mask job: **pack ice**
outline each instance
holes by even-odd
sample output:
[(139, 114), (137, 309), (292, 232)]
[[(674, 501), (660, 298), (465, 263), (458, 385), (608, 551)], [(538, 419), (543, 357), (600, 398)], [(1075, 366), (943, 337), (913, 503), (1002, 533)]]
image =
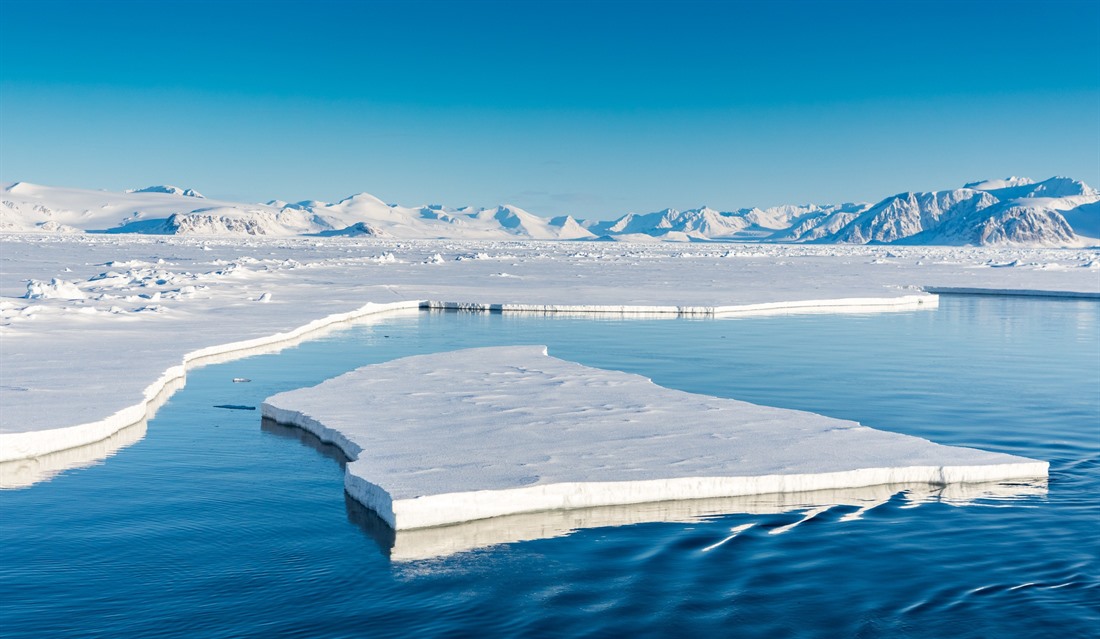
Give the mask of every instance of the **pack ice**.
[(302, 428), (341, 448), (350, 459), (344, 480), (347, 492), (397, 530), (431, 527), (528, 512), (898, 484), (940, 485), (1046, 478), (1048, 463), (1004, 454), (944, 445), (815, 414), (666, 389), (638, 375), (593, 368), (551, 357), (543, 346), (481, 348), (412, 357), (364, 367), (316, 386), (271, 396), (263, 404), (264, 417)]

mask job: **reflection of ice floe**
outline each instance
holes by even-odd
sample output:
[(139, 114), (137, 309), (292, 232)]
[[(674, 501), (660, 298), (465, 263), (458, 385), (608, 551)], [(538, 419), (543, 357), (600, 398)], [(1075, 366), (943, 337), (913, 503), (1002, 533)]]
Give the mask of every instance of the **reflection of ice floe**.
[[(147, 422), (168, 400), (178, 390), (185, 386), (185, 378), (181, 376), (167, 379), (157, 392), (150, 397), (142, 407), (144, 412), (140, 419), (112, 432), (107, 436), (81, 445), (66, 447), (58, 445), (50, 452), (37, 455), (0, 461), (0, 489), (21, 488), (49, 479), (65, 470), (87, 467), (113, 455), (118, 451), (142, 439), (147, 431)], [(45, 433), (60, 433), (60, 441), (64, 441), (66, 428)]]
[(261, 419), (261, 430), (278, 437), (296, 440), (306, 446), (315, 450), (323, 456), (336, 461), (341, 468), (345, 468), (349, 460), (342, 450), (337, 446), (323, 442), (311, 432), (297, 427), (284, 425), (270, 419), (265, 418)]
[(45, 481), (65, 470), (74, 469), (90, 466), (113, 455), (121, 449), (139, 441), (144, 437), (147, 429), (147, 422), (143, 420), (117, 432), (105, 439), (86, 445), (67, 449), (32, 458), (0, 462), (0, 489), (24, 488), (39, 482)]
[[(620, 526), (656, 522), (692, 522), (719, 515), (771, 515), (802, 511), (804, 516), (794, 523), (771, 529), (768, 534), (783, 534), (836, 506), (854, 507), (858, 510), (839, 518), (839, 522), (851, 521), (900, 495), (908, 507), (940, 502), (963, 506), (986, 500), (1003, 500), (1045, 496), (1047, 491), (1045, 479), (1026, 483), (990, 483), (937, 486), (926, 484), (897, 484), (838, 490), (829, 490), (709, 499), (674, 501), (528, 513), (479, 520), (447, 526), (394, 531), (386, 522), (345, 493), (348, 518), (373, 539), (393, 561), (411, 561), (436, 558), (496, 545), (565, 536), (582, 529)], [(749, 523), (733, 528), (731, 536), (702, 550), (710, 550), (754, 525)]]

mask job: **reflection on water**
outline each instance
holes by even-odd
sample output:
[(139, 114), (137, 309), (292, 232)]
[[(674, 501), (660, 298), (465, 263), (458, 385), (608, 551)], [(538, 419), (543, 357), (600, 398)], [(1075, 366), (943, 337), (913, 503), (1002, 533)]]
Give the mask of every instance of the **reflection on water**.
[(338, 446), (321, 441), (316, 435), (303, 429), (278, 423), (277, 421), (267, 418), (261, 418), (261, 431), (280, 437), (298, 441), (304, 445), (315, 450), (325, 457), (338, 463), (341, 469), (345, 469), (347, 464), (350, 460)]
[(0, 462), (0, 490), (24, 488), (39, 482), (48, 480), (62, 471), (92, 466), (113, 455), (123, 448), (140, 440), (146, 435), (147, 421), (143, 420), (137, 423), (124, 428), (103, 440), (33, 458)]
[(345, 504), (349, 519), (376, 542), (384, 554), (394, 561), (410, 561), (437, 558), (495, 545), (559, 537), (587, 528), (610, 527), (657, 522), (693, 522), (720, 515), (771, 515), (801, 511), (805, 516), (794, 523), (772, 529), (769, 534), (782, 534), (834, 507), (849, 506), (857, 510), (840, 518), (840, 522), (857, 520), (865, 513), (898, 497), (905, 501), (903, 507), (915, 507), (930, 503), (946, 503), (957, 506), (970, 505), (979, 501), (1010, 500), (1045, 496), (1047, 492), (1046, 480), (1025, 483), (1003, 484), (991, 483), (936, 486), (925, 484), (894, 484), (852, 489), (815, 491), (694, 500), (673, 501), (528, 513), (483, 519), (447, 526), (394, 531), (383, 520), (345, 493)]
[(125, 427), (105, 439), (36, 457), (0, 462), (0, 490), (24, 488), (49, 479), (66, 470), (88, 467), (96, 464), (144, 438), (148, 422), (176, 391), (184, 387), (186, 379), (181, 377), (168, 380), (158, 393), (146, 403), (145, 417), (138, 422)]

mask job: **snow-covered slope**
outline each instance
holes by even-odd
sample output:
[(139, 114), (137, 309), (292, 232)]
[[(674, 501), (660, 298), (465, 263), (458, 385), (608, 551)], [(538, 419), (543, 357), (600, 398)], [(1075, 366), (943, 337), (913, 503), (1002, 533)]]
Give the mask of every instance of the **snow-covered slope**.
[(1097, 191), (1082, 182), (1064, 177), (1054, 177), (1042, 182), (1036, 183), (1027, 178), (1009, 178), (1005, 180), (994, 180), (978, 183), (973, 188), (989, 192), (1002, 200), (1029, 198), (1093, 198), (1097, 197)]
[(746, 241), (775, 240), (778, 233), (789, 230), (791, 226), (812, 218), (827, 215), (840, 207), (811, 205), (788, 205), (764, 209), (756, 208), (747, 208), (732, 212), (723, 212), (704, 206), (700, 208), (681, 211), (671, 208), (648, 214), (630, 213), (616, 220), (588, 224), (588, 229), (598, 236), (634, 236), (641, 234), (668, 240), (729, 240)]
[(186, 189), (170, 185), (156, 185), (138, 189), (132, 189), (125, 191), (128, 193), (164, 193), (176, 195), (181, 195), (199, 198), (204, 198), (205, 196), (192, 189)]
[(191, 190), (160, 186), (122, 193), (35, 185), (23, 182), (4, 185), (0, 196), (0, 231), (103, 232), (158, 234), (264, 234), (295, 235), (300, 222), (279, 218), (280, 209), (260, 204), (245, 204), (205, 199)]
[(1003, 179), (992, 179), (979, 181), (965, 184), (963, 188), (988, 191), (1020, 186), (1034, 184), (1034, 180), (1024, 177), (1011, 176)]
[(803, 242), (816, 241), (839, 232), (860, 214), (871, 206), (865, 203), (851, 203), (833, 207), (820, 209), (806, 216), (788, 229), (779, 231), (772, 235), (772, 239), (776, 241)]
[(1100, 193), (1082, 182), (1063, 177), (1055, 177), (1036, 184), (1026, 178), (1008, 178), (1003, 186), (992, 184), (980, 187), (998, 198), (999, 203), (989, 211), (986, 218), (973, 223), (964, 243), (982, 245), (1005, 243), (1042, 244), (1055, 246), (1079, 244), (1095, 244), (1100, 236)]
[(967, 189), (920, 193), (904, 193), (885, 199), (859, 215), (831, 236), (823, 239), (846, 243), (890, 243), (923, 233), (936, 230), (948, 221), (964, 217), (975, 218), (980, 216), (980, 212), (996, 204), (998, 199), (986, 192)]
[(1061, 212), (1062, 216), (1072, 228), (1077, 235), (1100, 242), (1100, 201), (1082, 204), (1070, 209)]
[(512, 205), (483, 208), (451, 208), (435, 204), (417, 207), (388, 204), (365, 192), (332, 203), (310, 200), (293, 203), (276, 200), (261, 205), (209, 200), (195, 191), (172, 186), (156, 186), (119, 193), (40, 186), (21, 182), (4, 186), (0, 198), (0, 231), (83, 232), (218, 236), (223, 235), (387, 237), (401, 239), (558, 240), (787, 242), (985, 245), (1085, 246), (1100, 242), (1100, 193), (1080, 181), (1058, 176), (1038, 183), (1026, 177), (973, 182), (959, 189), (897, 194), (874, 204), (792, 205), (725, 212), (706, 207), (681, 211), (670, 208), (647, 214), (630, 213), (611, 221), (583, 221), (567, 215), (548, 220)]
[(412, 239), (452, 238), (457, 239), (576, 239), (594, 237), (570, 217), (550, 220), (539, 217), (512, 205), (506, 205), (484, 209), (465, 208), (454, 209), (438, 205), (407, 207), (386, 204), (370, 194), (362, 193), (333, 204), (312, 202), (302, 207), (315, 215), (318, 223), (336, 231), (364, 224), (373, 231), (369, 234)]

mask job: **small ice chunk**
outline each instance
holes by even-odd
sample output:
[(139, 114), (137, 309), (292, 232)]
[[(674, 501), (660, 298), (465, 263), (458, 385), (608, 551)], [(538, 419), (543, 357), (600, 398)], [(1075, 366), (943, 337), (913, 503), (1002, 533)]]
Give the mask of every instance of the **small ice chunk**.
[(78, 300), (86, 298), (86, 294), (74, 283), (54, 277), (49, 283), (32, 279), (28, 281), (27, 290), (23, 298), (28, 299), (55, 299)]

